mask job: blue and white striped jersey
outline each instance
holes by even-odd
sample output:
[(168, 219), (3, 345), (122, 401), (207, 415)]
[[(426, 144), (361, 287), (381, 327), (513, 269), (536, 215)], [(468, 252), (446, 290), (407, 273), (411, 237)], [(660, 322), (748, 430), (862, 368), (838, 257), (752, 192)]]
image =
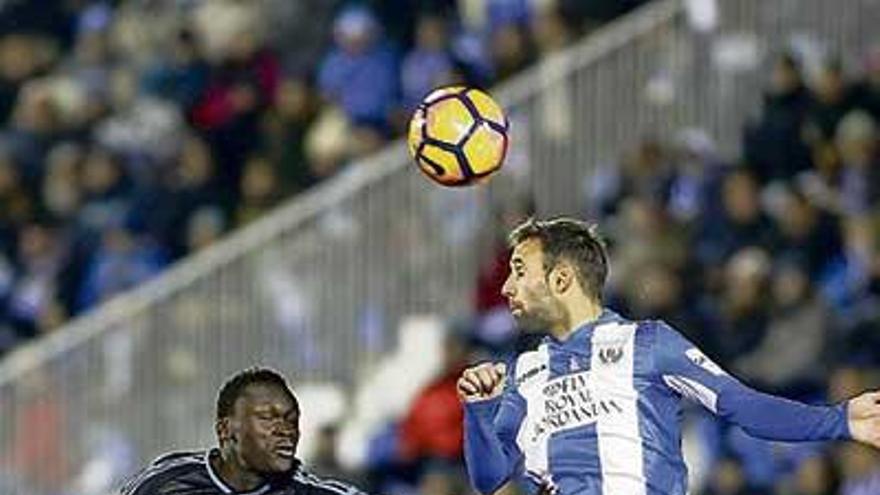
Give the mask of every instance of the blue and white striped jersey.
[(810, 406), (754, 391), (730, 376), (675, 330), (660, 321), (629, 321), (606, 309), (598, 320), (583, 325), (562, 342), (548, 336), (536, 350), (521, 354), (509, 368), (505, 392), (500, 398), (468, 403), (465, 408), (465, 452), (471, 483), (481, 492), (490, 493), (510, 478), (520, 478), (534, 492), (540, 487), (559, 494), (608, 495), (685, 495), (687, 474), (681, 451), (681, 398), (696, 401), (715, 414), (744, 428), (751, 436), (784, 441), (798, 441), (849, 438), (845, 405), (830, 407)]

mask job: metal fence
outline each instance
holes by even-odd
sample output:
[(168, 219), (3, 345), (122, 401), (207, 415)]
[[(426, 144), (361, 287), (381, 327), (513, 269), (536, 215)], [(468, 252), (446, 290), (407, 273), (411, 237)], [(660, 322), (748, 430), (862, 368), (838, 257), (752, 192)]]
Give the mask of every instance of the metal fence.
[[(686, 126), (706, 128), (727, 155), (736, 156), (744, 120), (756, 113), (772, 55), (794, 41), (802, 45), (814, 40), (845, 56), (865, 54), (880, 16), (880, 2), (872, 0), (727, 0), (712, 2), (657, 1), (599, 31), (495, 91), (512, 118), (512, 149), (505, 169), (489, 186), (455, 191), (431, 185), (415, 170), (399, 143), (280, 208), (261, 221), (167, 272), (156, 280), (113, 301), (0, 363), (0, 493), (100, 493), (104, 457), (139, 463), (167, 449), (210, 444), (214, 394), (223, 377), (254, 362), (276, 366), (296, 382), (331, 381), (347, 384), (391, 347), (401, 316), (426, 312), (449, 316), (471, 312), (475, 273), (487, 237), (498, 228), (491, 207), (520, 193), (534, 196), (539, 213), (583, 213), (589, 173), (647, 135), (666, 137)], [(712, 4), (718, 7), (716, 28), (706, 31), (692, 29), (693, 18), (712, 19)]]

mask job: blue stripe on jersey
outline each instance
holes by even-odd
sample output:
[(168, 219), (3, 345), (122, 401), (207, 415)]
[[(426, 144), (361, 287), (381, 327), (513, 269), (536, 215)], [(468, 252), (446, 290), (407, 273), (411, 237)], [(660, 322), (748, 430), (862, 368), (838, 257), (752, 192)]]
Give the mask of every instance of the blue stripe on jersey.
[[(602, 487), (600, 457), (596, 454), (599, 448), (595, 424), (556, 433), (552, 440), (549, 451), (549, 464), (554, 472), (553, 481), (563, 494), (574, 493), (601, 493)], [(575, 334), (565, 343), (549, 342), (550, 350), (551, 378), (589, 370), (592, 351), (592, 328), (585, 328)]]
[(584, 427), (557, 433), (551, 446), (550, 461), (553, 472), (553, 480), (563, 494), (602, 494), (601, 464), (600, 457), (597, 453), (599, 448), (595, 424)]
[(549, 378), (551, 379), (571, 373), (569, 370), (570, 361), (565, 353), (558, 352), (558, 346), (554, 343), (549, 344), (550, 349), (549, 353), (550, 359), (549, 358), (550, 373)]
[(679, 398), (666, 387), (657, 386), (655, 367), (653, 360), (653, 347), (656, 343), (656, 328), (646, 322), (640, 322), (636, 335), (634, 372), (639, 396), (638, 404), (640, 431), (643, 441), (643, 464), (648, 485), (647, 495), (685, 494), (686, 488), (687, 472), (680, 449), (681, 441), (681, 429), (672, 425), (680, 425), (682, 412)]

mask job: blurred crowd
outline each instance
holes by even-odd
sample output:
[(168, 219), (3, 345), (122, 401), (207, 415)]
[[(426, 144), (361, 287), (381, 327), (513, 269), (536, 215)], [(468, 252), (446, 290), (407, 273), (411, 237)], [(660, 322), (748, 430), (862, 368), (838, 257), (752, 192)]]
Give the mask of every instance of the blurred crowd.
[(459, 82), (485, 87), (503, 80), (544, 54), (561, 48), (582, 33), (642, 2), (594, 2), (507, 0), (362, 1), (206, 0), (46, 0), (0, 2), (0, 354), (28, 339), (54, 330), (68, 319), (149, 278), (173, 262), (211, 244), (227, 232), (249, 222), (285, 199), (331, 176), (400, 133), (416, 103), (434, 87)]
[[(728, 163), (714, 152), (710, 138), (696, 130), (685, 131), (673, 142), (645, 141), (603, 179), (591, 199), (590, 210), (605, 220), (614, 254), (610, 301), (634, 317), (663, 318), (682, 330), (720, 363), (748, 383), (769, 392), (810, 403), (838, 402), (880, 384), (880, 149), (878, 145), (880, 112), (880, 51), (865, 57), (862, 66), (845, 73), (841, 62), (827, 56), (810, 64), (793, 54), (780, 55), (774, 63), (759, 115), (744, 126), (740, 162)], [(880, 458), (874, 451), (855, 445), (782, 446), (751, 439), (739, 431), (695, 414), (694, 424), (703, 461), (709, 465), (702, 493), (714, 495), (774, 494), (818, 495), (827, 494), (860, 495), (880, 491)]]
[[(400, 134), (414, 105), (433, 87), (459, 82), (485, 87), (500, 82), (541, 57), (562, 48), (596, 26), (643, 2), (636, 0), (399, 0), (351, 2), (311, 0), (45, 0), (0, 2), (0, 352), (52, 330), (71, 317), (155, 275), (167, 265), (206, 246), (290, 197), (333, 175)], [(607, 237), (613, 261), (606, 302), (629, 317), (662, 318), (678, 328), (726, 368), (757, 388), (807, 402), (839, 401), (880, 383), (880, 133), (880, 55), (870, 55), (858, 69), (828, 58), (817, 65), (787, 53), (775, 61), (759, 116), (745, 125), (738, 161), (717, 153), (711, 136), (699, 129), (684, 129), (672, 140), (648, 138), (587, 178), (583, 216), (598, 219)], [(322, 473), (349, 479), (376, 493), (443, 495), (467, 493), (461, 450), (461, 409), (454, 391), (455, 378), (465, 364), (488, 356), (504, 358), (535, 344), (536, 337), (515, 333), (499, 289), (507, 273), (506, 231), (534, 211), (528, 197), (500, 205), (492, 221), (491, 246), (478, 275), (473, 317), (455, 323), (443, 340), (437, 370), (388, 425), (373, 433), (361, 463), (346, 462), (344, 425), (328, 423), (318, 431), (309, 461)], [(686, 413), (685, 449), (690, 455), (695, 493), (706, 495), (864, 495), (880, 493), (880, 462), (876, 453), (855, 445), (785, 445), (755, 440), (694, 408)], [(29, 411), (17, 459), (36, 468), (35, 479), (47, 479), (43, 465), (52, 452), (34, 450), (31, 431), (47, 431), (52, 414)]]

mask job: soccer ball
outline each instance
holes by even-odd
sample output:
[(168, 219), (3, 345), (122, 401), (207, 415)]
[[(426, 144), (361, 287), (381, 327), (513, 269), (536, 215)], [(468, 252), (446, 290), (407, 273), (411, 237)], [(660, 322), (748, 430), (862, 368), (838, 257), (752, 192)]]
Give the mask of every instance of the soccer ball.
[(410, 152), (422, 172), (431, 179), (445, 186), (464, 186), (484, 181), (502, 166), (507, 150), (509, 124), (500, 106), (486, 93), (477, 89), (459, 86), (436, 89), (426, 97), (416, 110), (409, 124), (408, 143)]

